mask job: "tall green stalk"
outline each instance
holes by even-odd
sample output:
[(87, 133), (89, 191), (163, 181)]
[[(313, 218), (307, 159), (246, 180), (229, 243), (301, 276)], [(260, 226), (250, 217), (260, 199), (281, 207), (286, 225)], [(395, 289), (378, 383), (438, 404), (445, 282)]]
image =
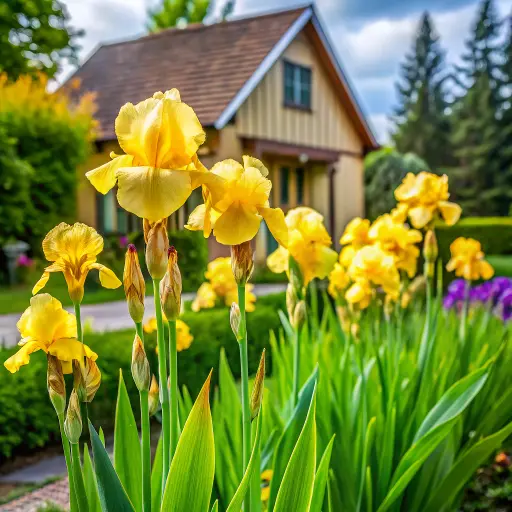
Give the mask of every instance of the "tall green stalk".
[(82, 342), (83, 342), (83, 337), (81, 319), (81, 314), (80, 303), (76, 302), (74, 302), (74, 308), (76, 320), (77, 328), (77, 339)]
[(171, 319), (168, 323), (169, 331), (169, 363), (170, 385), (170, 457), (171, 461), (174, 456), (178, 442), (179, 436), (178, 398), (178, 386), (177, 349), (177, 338), (176, 321)]
[(80, 460), (80, 452), (78, 443), (72, 443), (71, 448), (73, 475), (73, 481), (74, 483), (79, 512), (89, 512), (88, 503)]
[[(143, 512), (151, 512), (151, 457), (150, 434), (149, 397), (147, 389), (146, 391), (139, 391), (141, 418), (141, 449), (142, 471), (142, 494)], [(136, 331), (141, 340), (144, 342), (144, 335), (141, 321), (136, 324)]]
[(158, 363), (159, 369), (160, 391), (160, 398), (162, 410), (162, 432), (163, 454), (163, 463), (162, 480), (163, 478), (162, 493), (165, 486), (170, 464), (170, 422), (169, 395), (167, 383), (167, 379), (166, 346), (164, 338), (164, 329), (160, 299), (159, 286), (159, 280), (153, 279), (154, 298), (155, 308), (155, 313), (157, 324), (157, 344), (159, 352)]
[(293, 404), (294, 408), (297, 405), (300, 386), (300, 331), (301, 331), (300, 327), (296, 327), (293, 348)]
[(70, 498), (70, 512), (76, 512), (78, 509), (78, 504), (76, 496), (75, 489), (72, 464), (71, 459), (71, 453), (70, 449), (69, 442), (65, 434), (64, 427), (64, 414), (62, 413), (57, 415), (59, 424), (61, 439), (65, 458), (68, 477), (69, 484)]
[[(240, 325), (239, 332), (244, 334), (239, 342), (240, 350), (241, 378), (242, 411), (243, 433), (243, 445), (242, 449), (243, 461), (243, 469), (242, 474), (244, 474), (249, 462), (251, 451), (251, 422), (250, 401), (248, 379), (247, 330), (246, 317), (245, 294), (245, 284), (238, 284), (238, 298), (240, 313)], [(244, 512), (250, 512), (250, 496), (244, 500)]]

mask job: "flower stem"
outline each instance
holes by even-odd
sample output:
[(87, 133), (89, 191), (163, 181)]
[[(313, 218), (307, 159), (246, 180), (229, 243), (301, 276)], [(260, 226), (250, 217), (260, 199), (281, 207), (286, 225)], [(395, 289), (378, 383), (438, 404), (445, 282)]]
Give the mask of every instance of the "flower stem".
[(459, 330), (459, 334), (461, 345), (464, 346), (466, 341), (467, 323), (468, 316), (469, 298), (469, 294), (471, 286), (471, 281), (466, 280), (465, 285), (464, 292), (464, 296), (461, 313)]
[(77, 326), (77, 339), (83, 343), (83, 337), (81, 319), (81, 314), (80, 303), (76, 302), (74, 302), (74, 308)]
[(153, 278), (155, 313), (157, 324), (157, 343), (159, 352), (158, 359), (160, 387), (160, 399), (162, 410), (163, 466), (162, 477), (163, 481), (162, 492), (165, 487), (170, 464), (170, 424), (169, 395), (167, 381), (166, 346), (164, 339), (164, 329), (160, 299), (159, 288), (159, 280)]
[(74, 444), (71, 444), (72, 459), (73, 477), (75, 488), (76, 496), (78, 504), (78, 508), (79, 512), (87, 512), (89, 511), (87, 499), (83, 477), (81, 465), (80, 460), (80, 454), (78, 442)]
[(177, 351), (177, 338), (176, 321), (168, 321), (169, 333), (169, 363), (170, 385), (170, 457), (171, 461), (174, 456), (178, 442), (179, 436), (178, 398), (178, 386)]
[(71, 461), (71, 455), (69, 443), (64, 430), (64, 414), (57, 414), (59, 424), (61, 439), (63, 447), (66, 464), (67, 469), (70, 495), (70, 512), (76, 512), (78, 509), (78, 504), (76, 496), (74, 483), (72, 466)]
[(151, 464), (150, 431), (150, 424), (148, 398), (148, 391), (140, 391), (141, 427), (141, 447), (142, 469), (142, 490), (143, 512), (151, 512)]
[[(243, 334), (243, 337), (239, 343), (240, 347), (241, 378), (243, 433), (243, 467), (242, 474), (244, 474), (249, 462), (251, 451), (251, 423), (250, 402), (248, 378), (247, 333), (245, 299), (245, 284), (238, 284), (238, 298), (240, 313), (240, 330)], [(244, 512), (250, 512), (250, 496), (244, 500)]]
[(297, 328), (295, 334), (293, 348), (293, 404), (294, 408), (297, 405), (299, 392), (300, 380), (300, 328)]

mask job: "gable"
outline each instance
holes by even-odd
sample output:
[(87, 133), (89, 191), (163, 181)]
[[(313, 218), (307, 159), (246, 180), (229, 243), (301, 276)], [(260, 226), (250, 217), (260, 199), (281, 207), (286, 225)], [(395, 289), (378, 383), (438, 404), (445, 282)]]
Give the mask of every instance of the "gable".
[[(356, 127), (356, 121), (342, 101), (341, 97), (327, 71), (307, 33), (304, 29), (299, 33), (274, 64), (239, 109), (236, 116), (236, 126), (239, 137), (254, 138), (327, 149), (348, 151), (360, 154), (364, 153), (364, 142)], [(311, 69), (311, 111), (284, 106), (284, 62), (301, 65)]]

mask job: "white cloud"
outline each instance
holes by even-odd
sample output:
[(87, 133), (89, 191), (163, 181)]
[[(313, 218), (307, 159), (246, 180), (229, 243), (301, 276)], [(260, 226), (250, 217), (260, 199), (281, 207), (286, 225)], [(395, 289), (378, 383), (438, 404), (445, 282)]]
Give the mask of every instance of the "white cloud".
[(368, 117), (368, 121), (377, 140), (381, 144), (385, 144), (389, 143), (390, 139), (390, 133), (392, 126), (387, 114), (373, 114)]

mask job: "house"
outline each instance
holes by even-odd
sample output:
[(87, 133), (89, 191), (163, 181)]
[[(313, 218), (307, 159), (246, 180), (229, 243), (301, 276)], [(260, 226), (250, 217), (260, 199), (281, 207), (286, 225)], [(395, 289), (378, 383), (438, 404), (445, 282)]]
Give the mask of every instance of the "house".
[[(94, 91), (97, 95), (99, 134), (96, 153), (82, 170), (78, 204), (78, 218), (105, 233), (140, 230), (140, 221), (117, 206), (114, 190), (105, 196), (99, 195), (83, 176), (84, 172), (108, 161), (110, 151), (119, 152), (114, 131), (114, 122), (120, 107), (127, 102), (137, 103), (157, 91), (178, 88), (184, 101), (193, 107), (207, 134), (206, 143), (200, 149), (199, 158), (208, 167), (225, 158), (241, 160), (242, 154), (250, 154), (263, 160), (269, 169), (273, 186), (271, 205), (287, 209), (306, 204), (322, 212), (335, 242), (349, 219), (364, 213), (363, 181), (363, 159), (365, 154), (376, 147), (376, 142), (360, 109), (314, 8), (310, 6), (209, 25), (191, 25), (183, 29), (173, 28), (133, 40), (100, 46), (73, 77), (81, 80), (81, 91)], [(256, 256), (261, 260), (277, 246), (263, 223), (256, 241)], [(182, 227), (193, 208), (202, 201), (198, 189), (182, 209), (170, 220), (173, 227)], [(217, 256), (222, 249), (211, 242), (211, 257)]]

